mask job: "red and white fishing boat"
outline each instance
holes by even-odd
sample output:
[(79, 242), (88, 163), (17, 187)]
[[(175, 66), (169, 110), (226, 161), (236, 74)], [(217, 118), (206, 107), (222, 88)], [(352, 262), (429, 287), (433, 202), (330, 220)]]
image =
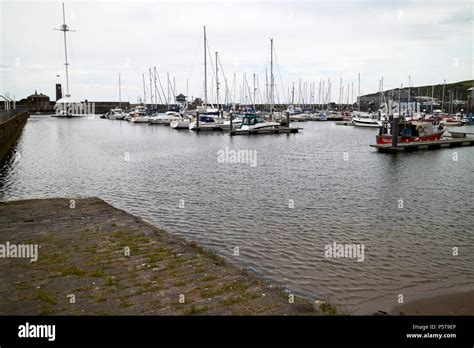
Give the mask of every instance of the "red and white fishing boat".
[[(441, 127), (436, 127), (431, 124), (414, 124), (410, 122), (405, 123), (400, 123), (399, 128), (398, 143), (426, 142), (439, 141), (445, 131), (445, 129)], [(376, 144), (392, 144), (392, 136), (389, 131), (388, 125), (389, 124), (385, 123), (380, 129), (379, 135), (376, 136)]]

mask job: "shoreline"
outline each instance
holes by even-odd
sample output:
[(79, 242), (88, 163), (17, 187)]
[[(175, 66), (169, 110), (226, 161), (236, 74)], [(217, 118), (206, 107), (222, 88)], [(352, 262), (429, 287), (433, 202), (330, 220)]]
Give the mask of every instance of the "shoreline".
[(457, 291), (446, 294), (438, 295), (422, 298), (393, 307), (390, 312), (391, 315), (474, 315), (474, 290), (470, 290), (461, 292)]
[[(52, 198), (19, 200), (0, 202), (0, 243), (3, 247), (0, 271), (0, 278), (7, 280), (0, 283), (0, 315), (241, 315), (310, 315), (335, 314), (332, 306), (316, 306), (310, 302), (229, 263), (222, 258), (181, 237), (173, 235), (125, 211), (116, 208), (98, 198)], [(39, 249), (36, 262), (24, 258), (5, 257), (5, 245), (37, 245)]]

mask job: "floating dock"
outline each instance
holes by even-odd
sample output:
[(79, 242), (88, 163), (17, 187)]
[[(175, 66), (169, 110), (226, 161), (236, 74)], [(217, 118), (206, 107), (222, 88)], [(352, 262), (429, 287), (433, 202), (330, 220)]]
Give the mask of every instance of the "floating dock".
[(424, 142), (401, 143), (394, 147), (390, 144), (372, 144), (369, 146), (376, 148), (380, 152), (388, 152), (393, 153), (414, 151), (421, 150), (431, 150), (443, 148), (447, 148), (465, 146), (474, 146), (474, 137), (468, 137), (464, 138), (443, 139), (438, 141)]
[(229, 132), (231, 136), (238, 135), (248, 135), (269, 134), (283, 134), (298, 133), (301, 128), (285, 127), (279, 127), (281, 128), (269, 129), (262, 129), (246, 130), (236, 129), (238, 130), (233, 130)]

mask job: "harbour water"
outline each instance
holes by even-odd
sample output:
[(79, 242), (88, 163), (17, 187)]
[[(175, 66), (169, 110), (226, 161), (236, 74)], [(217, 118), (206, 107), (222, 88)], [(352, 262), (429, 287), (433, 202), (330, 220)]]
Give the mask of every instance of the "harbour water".
[[(369, 314), (395, 306), (401, 293), (407, 301), (431, 295), (474, 289), (474, 150), (468, 147), (394, 155), (378, 153), (368, 145), (374, 143), (377, 130), (338, 126), (331, 122), (309, 122), (298, 124), (304, 128), (299, 134), (231, 137), (227, 133), (178, 131), (165, 127), (89, 118), (63, 119), (33, 115), (28, 121), (17, 144), (0, 167), (0, 200), (53, 197), (97, 196), (118, 207), (212, 250), (229, 260), (310, 299), (329, 300), (347, 314)], [(364, 244), (365, 260), (325, 257), (325, 246), (334, 242)], [(219, 152), (244, 149), (255, 155), (253, 164), (219, 160)], [(458, 248), (459, 255), (453, 255), (453, 248)]]

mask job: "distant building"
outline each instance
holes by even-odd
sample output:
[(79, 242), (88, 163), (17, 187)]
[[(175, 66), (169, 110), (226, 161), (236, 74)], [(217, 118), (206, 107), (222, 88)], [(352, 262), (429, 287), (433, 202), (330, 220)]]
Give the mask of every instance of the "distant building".
[(468, 92), (468, 106), (471, 112), (474, 108), (474, 87), (472, 87), (467, 90)]
[(182, 94), (179, 94), (179, 95), (175, 97), (176, 102), (179, 103), (183, 104), (186, 103), (187, 98), (188, 97)]
[(61, 84), (56, 84), (56, 101), (57, 101), (62, 98), (62, 88)]
[(27, 107), (29, 111), (33, 112), (48, 111), (52, 110), (51, 102), (50, 101), (50, 97), (41, 93), (39, 95), (36, 90), (35, 93), (31, 95), (26, 98), (19, 101), (18, 105), (26, 106)]

